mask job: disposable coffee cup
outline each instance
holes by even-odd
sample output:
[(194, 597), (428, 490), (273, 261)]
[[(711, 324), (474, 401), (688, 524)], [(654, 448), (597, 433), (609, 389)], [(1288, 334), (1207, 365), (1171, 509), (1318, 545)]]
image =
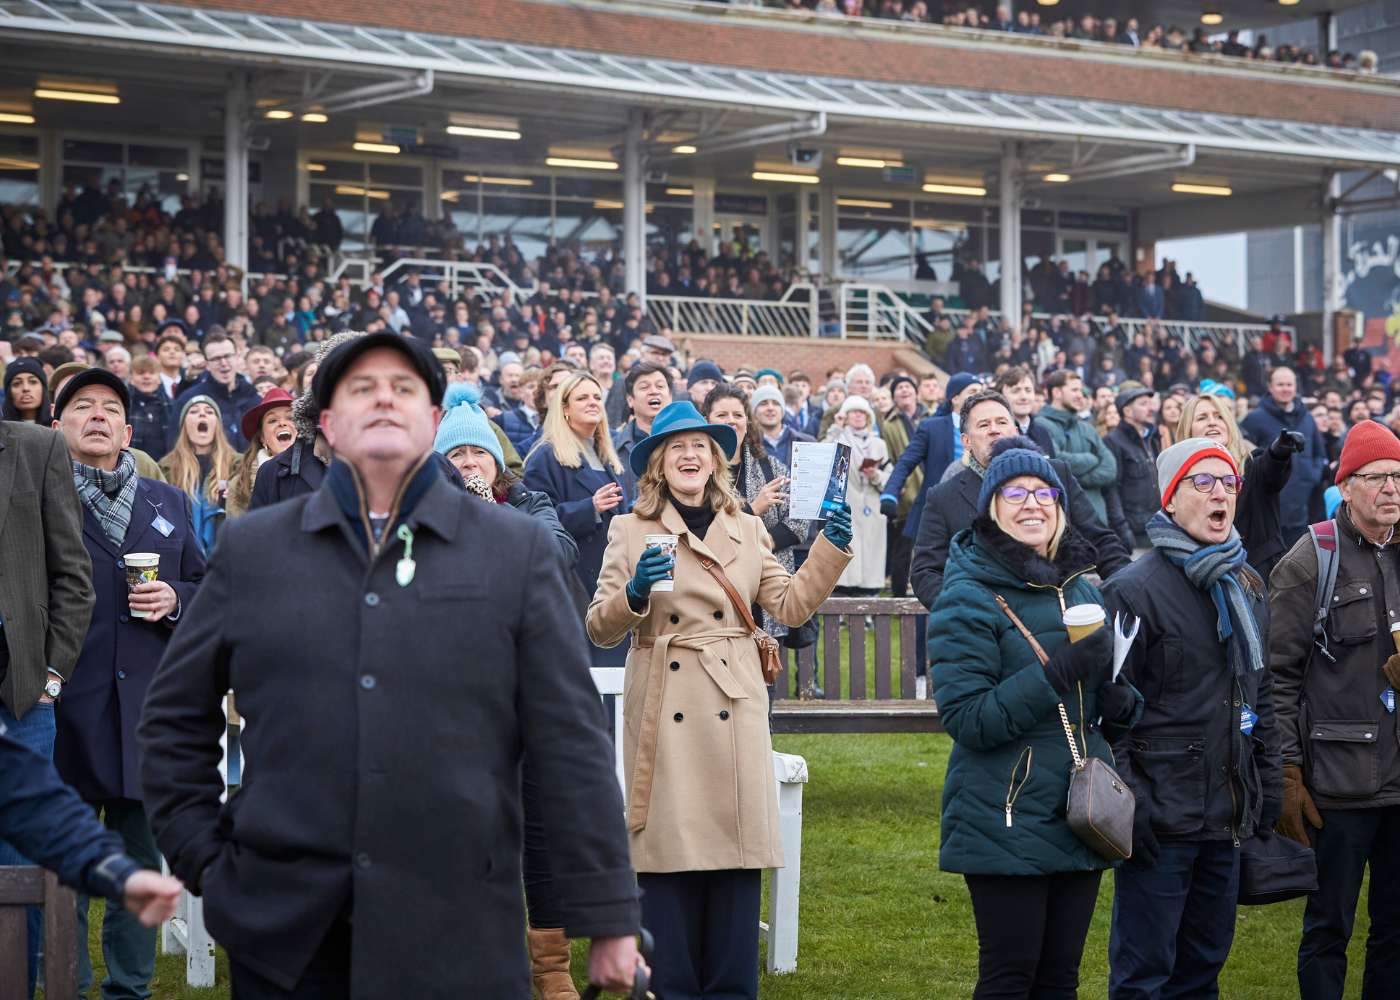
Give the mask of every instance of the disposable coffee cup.
[(1105, 609), (1101, 606), (1092, 604), (1084, 604), (1070, 607), (1064, 613), (1062, 620), (1067, 630), (1071, 642), (1077, 642), (1104, 626), (1106, 619)]
[(657, 547), (673, 559), (672, 569), (667, 579), (656, 581), (652, 587), (652, 592), (672, 592), (674, 588), (674, 560), (678, 545), (678, 536), (674, 534), (647, 534), (644, 539), (646, 548)]
[[(124, 558), (126, 573), (128, 593), (140, 584), (157, 581), (159, 577), (159, 553), (129, 553)], [(130, 615), (134, 618), (148, 618), (148, 612), (129, 609)]]
[(1390, 633), (1398, 654), (1400, 652), (1400, 621), (1392, 623), (1390, 627)]

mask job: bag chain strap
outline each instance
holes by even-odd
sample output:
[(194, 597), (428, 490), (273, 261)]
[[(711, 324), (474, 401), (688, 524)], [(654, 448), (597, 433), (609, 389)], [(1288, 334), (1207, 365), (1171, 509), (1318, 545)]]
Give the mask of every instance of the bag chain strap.
[[(1030, 645), (1043, 667), (1050, 659), (1036, 638), (1012, 610), (1007, 602), (1000, 594), (995, 594), (995, 600), (1000, 608)], [(1072, 727), (1062, 700), (1056, 704), (1070, 750), (1075, 770), (1081, 770), (1085, 765), (1085, 760), (1074, 737)], [(1077, 682), (1080, 710), (1081, 728), (1083, 724), (1083, 696), (1082, 685)], [(1087, 741), (1084, 748), (1087, 755)]]

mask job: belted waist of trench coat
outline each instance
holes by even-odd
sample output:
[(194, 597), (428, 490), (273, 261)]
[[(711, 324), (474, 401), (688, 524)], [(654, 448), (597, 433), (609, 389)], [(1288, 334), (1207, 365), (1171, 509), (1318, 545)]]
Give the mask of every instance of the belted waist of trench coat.
[(696, 652), (704, 671), (728, 698), (743, 699), (749, 696), (712, 647), (733, 639), (752, 640), (749, 630), (735, 627), (692, 633), (666, 633), (651, 637), (633, 635), (633, 648), (652, 650), (648, 664), (649, 682), (642, 712), (638, 745), (633, 767), (628, 803), (628, 827), (630, 832), (639, 832), (646, 827), (653, 779), (661, 709), (670, 651), (673, 647)]

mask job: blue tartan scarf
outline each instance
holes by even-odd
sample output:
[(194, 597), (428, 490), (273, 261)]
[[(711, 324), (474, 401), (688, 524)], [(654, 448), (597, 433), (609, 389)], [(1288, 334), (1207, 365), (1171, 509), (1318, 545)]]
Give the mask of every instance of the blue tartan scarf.
[(1175, 565), (1181, 567), (1192, 584), (1209, 594), (1216, 609), (1218, 639), (1228, 644), (1231, 665), (1236, 675), (1243, 675), (1246, 670), (1257, 671), (1263, 669), (1262, 641), (1249, 598), (1240, 581), (1240, 571), (1246, 567), (1246, 554), (1238, 532), (1232, 527), (1229, 538), (1223, 543), (1206, 546), (1190, 536), (1163, 512), (1159, 511), (1147, 522), (1146, 531), (1154, 547)]

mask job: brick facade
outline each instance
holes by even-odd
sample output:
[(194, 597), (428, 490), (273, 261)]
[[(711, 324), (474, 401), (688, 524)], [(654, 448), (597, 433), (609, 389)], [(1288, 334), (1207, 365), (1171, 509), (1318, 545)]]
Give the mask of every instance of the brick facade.
[(810, 376), (815, 386), (821, 384), (827, 371), (836, 368), (847, 369), (860, 361), (869, 364), (878, 377), (898, 368), (916, 374), (941, 371), (916, 349), (905, 344), (833, 339), (775, 338), (712, 334), (676, 335), (677, 345), (692, 358), (714, 360), (726, 373), (742, 368), (774, 367), (785, 374), (800, 369)]
[(950, 33), (927, 31), (900, 33), (862, 28), (841, 36), (792, 20), (727, 25), (722, 17), (678, 19), (660, 11), (654, 15), (525, 0), (417, 0), (410, 4), (385, 4), (377, 0), (344, 0), (332, 6), (313, 0), (172, 0), (188, 6), (401, 29), (746, 68), (1100, 100), (1186, 110), (1392, 130), (1400, 127), (1400, 88), (1377, 93), (1384, 81), (1350, 89), (1325, 80), (1280, 79), (1276, 74), (1213, 72), (1207, 62), (1168, 63), (1154, 59), (1096, 58), (1090, 53), (1011, 52), (978, 44)]

